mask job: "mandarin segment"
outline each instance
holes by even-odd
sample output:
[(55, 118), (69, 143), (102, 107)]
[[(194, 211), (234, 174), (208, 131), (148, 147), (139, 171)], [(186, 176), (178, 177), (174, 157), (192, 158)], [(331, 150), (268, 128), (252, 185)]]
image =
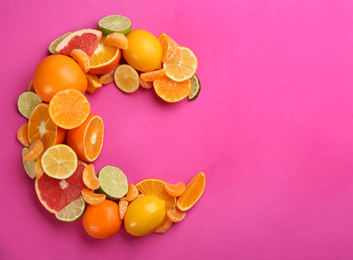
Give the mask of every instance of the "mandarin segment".
[(138, 196), (139, 192), (135, 185), (133, 184), (129, 184), (128, 186), (128, 190), (126, 194), (126, 200), (129, 202), (134, 200)]
[(17, 134), (17, 138), (20, 143), (24, 146), (26, 147), (30, 147), (31, 144), (28, 138), (28, 123), (25, 123), (18, 129)]
[(128, 48), (128, 40), (125, 35), (121, 33), (115, 33), (117, 32), (109, 34), (106, 38), (105, 37), (104, 44), (107, 46), (114, 46), (119, 48), (125, 50)]
[(141, 74), (139, 80), (141, 87), (142, 87), (146, 89), (154, 88), (153, 87), (153, 82), (149, 82), (143, 81), (141, 78)]
[(95, 193), (91, 190), (87, 188), (84, 188), (82, 191), (82, 196), (85, 202), (93, 206), (96, 206), (102, 203), (103, 203), (106, 198), (106, 196), (105, 194)]
[(186, 212), (184, 211), (182, 211), (177, 208), (169, 210), (167, 212), (167, 217), (174, 223), (179, 222), (185, 218), (186, 214)]
[(126, 200), (124, 200), (120, 199), (119, 202), (119, 213), (120, 219), (124, 219), (125, 213), (126, 213), (129, 202)]
[(173, 223), (169, 218), (167, 215), (161, 225), (154, 230), (155, 233), (164, 233), (171, 227)]
[(148, 82), (153, 82), (155, 80), (162, 78), (166, 73), (165, 69), (160, 69), (156, 70), (142, 73), (140, 75), (141, 80)]
[(115, 68), (109, 72), (104, 74), (100, 76), (99, 76), (98, 80), (100, 83), (105, 85), (110, 83), (114, 81), (114, 73), (116, 68)]
[(28, 151), (23, 156), (23, 160), (28, 161), (32, 161), (37, 159), (42, 155), (44, 151), (44, 147), (43, 142), (39, 139), (37, 139), (32, 142), (30, 147)]
[(177, 203), (176, 205), (178, 209), (182, 211), (186, 211), (193, 207), (195, 204), (201, 197), (205, 189), (206, 179), (205, 172), (201, 172), (195, 176), (187, 185), (182, 195), (178, 198)]
[[(22, 159), (23, 166), (25, 171), (30, 178), (33, 179), (35, 178), (35, 173), (34, 169), (35, 161), (26, 161)], [(22, 151), (22, 158), (23, 156), (23, 155), (27, 153), (29, 149), (26, 147), (24, 147)]]
[(92, 94), (94, 93), (101, 88), (102, 88), (102, 85), (100, 81), (99, 80), (97, 75), (91, 73), (87, 73), (86, 75), (87, 79), (87, 92)]
[(96, 175), (94, 165), (92, 164), (90, 164), (86, 166), (83, 172), (83, 181), (84, 183), (87, 187), (88, 188), (92, 190), (96, 190), (100, 187), (100, 183), (99, 180)]
[(166, 62), (170, 60), (171, 60), (172, 56), (175, 54), (177, 45), (176, 44), (171, 38), (163, 38), (161, 41), (161, 43), (163, 50), (162, 62)]
[(43, 168), (41, 164), (41, 158), (39, 158), (35, 161), (34, 165), (34, 169), (35, 177), (38, 179), (42, 177), (44, 173), (44, 172)]
[(168, 183), (167, 182), (165, 188), (168, 194), (173, 197), (179, 197), (185, 190), (185, 184), (181, 182), (176, 183), (175, 185)]
[(70, 52), (70, 56), (79, 64), (82, 69), (84, 73), (87, 73), (89, 71), (90, 67), (90, 60), (88, 55), (83, 50), (79, 49), (74, 49)]
[(64, 129), (71, 129), (76, 128), (84, 122), (88, 116), (90, 112), (90, 105), (86, 97), (82, 93), (75, 89), (67, 89), (59, 92), (52, 98), (49, 104), (49, 114), (54, 123), (60, 127)]

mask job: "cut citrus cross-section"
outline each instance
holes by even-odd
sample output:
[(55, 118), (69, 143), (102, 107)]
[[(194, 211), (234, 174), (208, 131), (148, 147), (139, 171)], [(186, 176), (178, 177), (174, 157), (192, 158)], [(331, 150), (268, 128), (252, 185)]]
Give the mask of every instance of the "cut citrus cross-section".
[(134, 92), (138, 89), (140, 84), (139, 77), (139, 76), (136, 70), (131, 66), (126, 64), (121, 64), (123, 65), (118, 66), (114, 73), (114, 79), (117, 87), (121, 90), (126, 93), (130, 93)]
[(77, 156), (73, 149), (68, 146), (69, 145), (60, 144), (52, 146), (46, 150), (42, 156), (41, 160), (43, 169), (45, 173), (49, 176), (53, 178), (60, 179), (65, 179), (71, 176), (75, 171), (77, 167), (78, 163)]
[(186, 80), (181, 82), (177, 82), (173, 80), (172, 80), (166, 76), (163, 76), (163, 77), (157, 80), (153, 81), (154, 88), (157, 95), (164, 100), (171, 103), (180, 101), (187, 97), (189, 94), (191, 90), (191, 82), (190, 80)]
[(39, 103), (33, 110), (30, 116), (28, 123), (28, 138), (31, 143), (36, 139), (41, 139), (43, 143), (45, 150), (51, 146), (55, 144), (59, 144), (63, 142), (67, 131), (59, 127), (53, 122), (49, 115), (48, 105), (44, 103)]
[(198, 61), (194, 53), (189, 49), (185, 47), (176, 47), (175, 52), (171, 58), (171, 59), (163, 63), (163, 67), (166, 71), (166, 75), (171, 79), (178, 82), (184, 81), (191, 78), (196, 73), (198, 65)]
[(67, 89), (59, 92), (52, 98), (49, 104), (49, 114), (54, 123), (60, 127), (66, 129), (72, 129), (77, 127), (81, 125), (85, 121), (88, 116), (90, 112), (90, 105), (86, 97), (79, 91), (75, 89)]
[(120, 60), (121, 56), (121, 50), (118, 48), (114, 46), (108, 46), (104, 44), (105, 37), (103, 36), (101, 39), (97, 48), (93, 54), (90, 58), (90, 68), (89, 72), (95, 74), (102, 74), (107, 73), (114, 69), (118, 64)]
[(67, 136), (67, 144), (74, 149), (77, 154), (79, 159), (88, 162), (92, 162), (97, 159), (101, 151), (103, 146), (104, 132), (104, 124), (102, 119), (99, 115), (90, 114), (84, 122), (78, 127), (74, 129), (68, 131)]

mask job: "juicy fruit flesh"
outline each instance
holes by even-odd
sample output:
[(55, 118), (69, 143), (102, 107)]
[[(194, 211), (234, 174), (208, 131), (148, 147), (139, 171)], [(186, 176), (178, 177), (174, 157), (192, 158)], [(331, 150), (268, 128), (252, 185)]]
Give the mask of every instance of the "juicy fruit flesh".
[(74, 174), (68, 178), (63, 180), (56, 179), (52, 178), (45, 174), (39, 179), (36, 179), (36, 190), (38, 198), (47, 209), (49, 211), (55, 214), (64, 208), (73, 201), (79, 198), (83, 189), (85, 188), (82, 177), (82, 173), (85, 167), (83, 164), (79, 164)]
[(165, 218), (166, 212), (165, 205), (165, 201), (155, 196), (151, 195), (146, 195), (136, 199), (129, 205), (125, 214), (124, 220), (124, 224), (127, 232), (135, 236), (143, 236), (152, 233), (157, 227), (161, 225)]

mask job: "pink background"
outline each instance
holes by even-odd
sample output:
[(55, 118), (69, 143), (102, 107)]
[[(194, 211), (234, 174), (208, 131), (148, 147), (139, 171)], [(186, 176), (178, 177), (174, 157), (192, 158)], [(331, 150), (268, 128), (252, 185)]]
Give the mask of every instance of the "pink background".
[[(353, 71), (353, 5), (351, 1), (276, 1), (147, 1), (17, 1), (3, 0), (0, 12), (1, 36), (0, 67), (2, 91), (1, 98), (2, 130), (0, 156), (2, 162), (0, 231), (0, 244), (1, 258), (12, 259), (228, 259), (352, 259), (353, 225)], [(86, 235), (80, 220), (73, 223), (59, 222), (39, 204), (34, 189), (34, 181), (27, 177), (22, 167), (21, 158), (22, 147), (16, 139), (16, 131), (26, 120), (17, 112), (17, 98), (26, 88), (38, 63), (48, 54), (47, 48), (51, 41), (66, 32), (86, 28), (96, 28), (99, 19), (110, 14), (121, 14), (130, 18), (134, 29), (145, 29), (156, 35), (165, 32), (183, 46), (191, 48), (199, 59), (198, 75), (203, 88), (197, 100), (168, 104), (159, 99), (152, 90), (141, 89), (130, 95), (122, 93), (112, 83), (93, 95), (87, 95), (91, 102), (92, 112), (102, 116), (106, 127), (104, 147), (100, 157), (94, 164), (97, 170), (106, 165), (114, 165), (124, 171), (130, 182), (135, 183), (144, 178), (160, 178), (168, 182), (187, 182), (201, 170), (207, 175), (207, 186), (203, 196), (182, 222), (175, 224), (166, 234), (154, 234), (140, 238), (131, 237), (123, 229), (109, 240), (96, 240)]]

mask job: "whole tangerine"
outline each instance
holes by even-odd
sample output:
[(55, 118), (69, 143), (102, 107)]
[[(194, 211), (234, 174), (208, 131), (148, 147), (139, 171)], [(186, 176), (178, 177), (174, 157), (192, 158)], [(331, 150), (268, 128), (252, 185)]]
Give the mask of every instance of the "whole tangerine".
[(118, 204), (110, 200), (106, 199), (105, 198), (104, 202), (96, 206), (88, 205), (82, 218), (82, 222), (85, 230), (86, 230), (87, 234), (95, 238), (102, 239), (106, 239), (111, 237), (117, 233), (120, 229), (122, 222), (120, 218), (119, 212), (119, 208)]
[(34, 73), (33, 80), (33, 86), (35, 91), (40, 98), (45, 102), (49, 102), (54, 95), (58, 92), (65, 89), (76, 89), (84, 94), (87, 88), (87, 80), (86, 76), (80, 66), (71, 58), (67, 56), (63, 55), (52, 55), (48, 56), (41, 61), (37, 67)]

